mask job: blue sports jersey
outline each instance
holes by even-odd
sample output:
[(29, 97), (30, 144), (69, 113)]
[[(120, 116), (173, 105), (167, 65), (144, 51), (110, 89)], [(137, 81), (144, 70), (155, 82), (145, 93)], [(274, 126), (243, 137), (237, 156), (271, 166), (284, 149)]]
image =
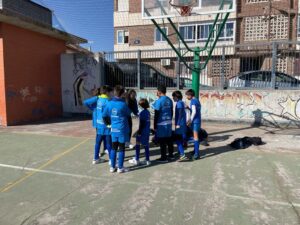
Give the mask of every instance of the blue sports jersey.
[(111, 119), (111, 134), (116, 137), (118, 136), (122, 136), (126, 137), (129, 133), (128, 116), (130, 116), (131, 112), (123, 99), (119, 98), (114, 98), (110, 101), (109, 101), (105, 108), (102, 116), (105, 117), (110, 117)]
[(201, 124), (201, 105), (199, 100), (195, 98), (193, 98), (190, 103), (190, 108), (192, 109), (193, 104), (196, 108), (196, 113), (194, 118), (193, 119), (192, 123), (199, 124)]
[(142, 144), (149, 143), (150, 129), (150, 112), (146, 109), (144, 109), (139, 115), (140, 125), (141, 127), (141, 123), (143, 125), (141, 131), (140, 129), (141, 138), (140, 136), (140, 141)]
[(107, 95), (100, 95), (97, 102), (97, 108), (96, 112), (97, 118), (96, 123), (97, 129), (97, 133), (103, 135), (110, 135), (110, 128), (107, 128), (107, 127), (103, 120), (103, 113), (105, 108), (109, 101), (109, 99)]
[(179, 129), (175, 129), (175, 133), (180, 134), (184, 134), (186, 131), (186, 116), (185, 105), (183, 101), (181, 100), (180, 100), (176, 103), (175, 114), (175, 126), (180, 126), (180, 128)]
[(92, 120), (92, 124), (94, 128), (97, 128), (97, 113), (96, 111), (98, 98), (99, 97), (95, 96), (93, 97), (92, 97), (88, 99), (84, 100), (83, 104), (87, 107), (93, 112), (92, 116), (93, 116)]
[(173, 103), (171, 99), (169, 97), (165, 96), (161, 96), (159, 99), (154, 102), (153, 107), (159, 114), (157, 123), (157, 127), (156, 136), (160, 138), (165, 137), (171, 137), (172, 135), (172, 127), (173, 107)]

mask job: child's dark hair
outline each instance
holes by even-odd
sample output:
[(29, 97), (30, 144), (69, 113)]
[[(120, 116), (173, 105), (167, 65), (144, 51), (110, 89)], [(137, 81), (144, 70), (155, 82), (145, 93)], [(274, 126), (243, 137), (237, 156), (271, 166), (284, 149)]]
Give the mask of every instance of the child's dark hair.
[(149, 104), (148, 100), (144, 98), (142, 98), (141, 100), (140, 98), (139, 105), (144, 109), (148, 109), (150, 107)]
[(172, 96), (178, 98), (176, 99), (182, 100), (183, 97), (181, 91), (174, 91), (172, 94)]
[(98, 89), (93, 89), (92, 91), (92, 95), (95, 96), (101, 95), (100, 94), (101, 90), (100, 89), (102, 88), (96, 88)]
[(125, 92), (125, 88), (124, 87), (120, 85), (116, 85), (114, 88), (114, 95), (118, 97), (122, 97), (122, 96)]
[(166, 94), (167, 89), (165, 85), (159, 85), (157, 89), (158, 91), (164, 94)]
[(185, 94), (190, 96), (195, 97), (195, 91), (193, 89), (189, 89), (188, 92), (187, 90)]
[(106, 95), (113, 90), (110, 86), (106, 85), (105, 85), (100, 88), (100, 94), (103, 95), (101, 94)]
[(129, 99), (131, 95), (134, 94), (136, 95), (137, 94), (135, 90), (133, 89), (131, 89), (127, 91), (127, 96)]

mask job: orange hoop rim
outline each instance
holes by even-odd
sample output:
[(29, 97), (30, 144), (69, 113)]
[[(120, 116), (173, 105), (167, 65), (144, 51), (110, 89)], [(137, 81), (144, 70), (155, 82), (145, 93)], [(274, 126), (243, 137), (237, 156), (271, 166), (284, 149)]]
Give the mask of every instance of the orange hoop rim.
[(194, 1), (189, 4), (183, 5), (177, 5), (172, 3), (172, 0), (170, 0), (169, 3), (170, 5), (176, 9), (181, 16), (190, 16), (193, 9), (193, 8), (197, 2), (198, 1)]

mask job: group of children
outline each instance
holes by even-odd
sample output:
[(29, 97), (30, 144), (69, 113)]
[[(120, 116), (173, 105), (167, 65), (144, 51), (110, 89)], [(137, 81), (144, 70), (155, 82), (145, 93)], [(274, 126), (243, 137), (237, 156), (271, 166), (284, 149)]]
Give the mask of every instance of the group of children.
[[(126, 92), (124, 87), (118, 85), (113, 88), (105, 85), (98, 89), (95, 97), (90, 98), (84, 101), (84, 104), (93, 111), (93, 126), (97, 131), (94, 155), (93, 164), (97, 164), (105, 161), (100, 156), (100, 147), (103, 141), (105, 152), (109, 157), (110, 172), (116, 172), (121, 173), (129, 171), (124, 166), (125, 148), (130, 146), (130, 138), (132, 134), (132, 121), (131, 117), (132, 113), (139, 117), (139, 124), (136, 139), (136, 143), (135, 147), (136, 153), (134, 158), (128, 161), (132, 164), (137, 165), (142, 163), (140, 160), (140, 149), (142, 144), (145, 150), (145, 160), (144, 164), (151, 165), (150, 158), (149, 142), (150, 132), (150, 122), (151, 116), (148, 109), (150, 106), (147, 99), (140, 99), (137, 104), (136, 93), (133, 89)], [(189, 90), (185, 93), (187, 99), (191, 102), (188, 108), (182, 100), (183, 97), (181, 91), (174, 91), (172, 95), (173, 99), (172, 101), (166, 94), (166, 86), (161, 86), (157, 88), (157, 94), (158, 98), (152, 106), (155, 111), (154, 116), (154, 130), (156, 141), (160, 144), (161, 156), (157, 161), (164, 162), (174, 159), (174, 155), (173, 142), (176, 142), (180, 156), (179, 161), (187, 160), (184, 150), (184, 144), (188, 127), (193, 130), (194, 142), (194, 152), (193, 159), (199, 159), (199, 139), (198, 135), (201, 125), (201, 106), (199, 101), (195, 96), (194, 90)], [(173, 125), (173, 100), (176, 103), (175, 111), (175, 131), (171, 130)], [(138, 112), (138, 104), (142, 110)], [(168, 149), (168, 157), (167, 154), (167, 147)]]

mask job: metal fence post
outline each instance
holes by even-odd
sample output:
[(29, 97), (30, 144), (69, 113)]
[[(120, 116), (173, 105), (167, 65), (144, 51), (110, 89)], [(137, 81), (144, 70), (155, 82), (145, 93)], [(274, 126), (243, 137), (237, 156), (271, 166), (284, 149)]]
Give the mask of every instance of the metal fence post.
[(222, 55), (221, 70), (221, 80), (220, 87), (223, 88), (224, 88), (225, 84), (225, 59), (226, 61), (225, 52), (225, 47), (223, 44), (222, 49)]
[(137, 53), (137, 87), (140, 91), (141, 87), (141, 50), (138, 50)]
[(181, 58), (177, 57), (176, 68), (175, 66), (176, 80), (176, 87), (178, 91), (180, 88), (180, 76), (181, 70), (180, 59)]
[(278, 47), (276, 42), (273, 42), (272, 45), (272, 70), (271, 83), (271, 87), (274, 88), (275, 88), (276, 80), (276, 74), (277, 58), (277, 47)]

